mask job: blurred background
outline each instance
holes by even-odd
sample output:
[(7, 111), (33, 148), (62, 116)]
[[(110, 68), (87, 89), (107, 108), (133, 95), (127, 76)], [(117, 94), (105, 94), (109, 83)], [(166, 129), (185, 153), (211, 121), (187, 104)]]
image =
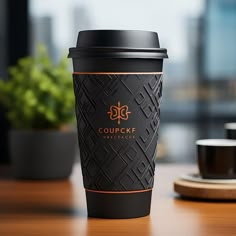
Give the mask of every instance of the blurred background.
[[(161, 107), (161, 121), (158, 156), (161, 162), (195, 162), (195, 140), (203, 138), (224, 138), (224, 128), (223, 124), (227, 122), (236, 121), (236, 32), (236, 0), (167, 0), (163, 1), (157, 0), (144, 1), (140, 0), (121, 0), (117, 1), (103, 0), (52, 0), (48, 1), (34, 0), (0, 0), (0, 79), (7, 79), (7, 69), (10, 65), (14, 65), (19, 58), (29, 55), (34, 55), (36, 51), (36, 44), (41, 43), (46, 45), (53, 61), (59, 60), (60, 55), (76, 44), (76, 38), (79, 30), (96, 29), (132, 29), (157, 31), (159, 35), (161, 46), (168, 49), (169, 59), (164, 62), (164, 89)], [(1, 162), (9, 160), (7, 152), (7, 134), (9, 126), (4, 117), (4, 111), (1, 107), (0, 122), (0, 158)]]

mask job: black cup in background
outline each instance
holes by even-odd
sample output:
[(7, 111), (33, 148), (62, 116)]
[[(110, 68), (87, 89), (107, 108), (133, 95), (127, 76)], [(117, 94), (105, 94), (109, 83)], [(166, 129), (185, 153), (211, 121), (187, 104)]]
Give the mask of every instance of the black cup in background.
[(236, 139), (236, 123), (226, 123), (224, 127), (225, 127), (226, 134), (226, 138), (229, 139)]
[(222, 139), (206, 139), (204, 140), (200, 140), (196, 141), (197, 149), (198, 163), (200, 174), (203, 178), (210, 179), (236, 179), (236, 140)]
[(93, 30), (89, 31), (80, 31), (76, 47), (69, 50), (69, 55), (73, 60), (74, 71), (73, 75), (78, 133), (83, 179), (87, 200), (88, 216), (104, 218), (129, 218), (145, 216), (149, 214), (154, 177), (158, 128), (160, 120), (160, 100), (162, 93), (162, 74), (163, 58), (167, 57), (167, 50), (160, 48), (158, 36), (156, 32), (125, 30)]

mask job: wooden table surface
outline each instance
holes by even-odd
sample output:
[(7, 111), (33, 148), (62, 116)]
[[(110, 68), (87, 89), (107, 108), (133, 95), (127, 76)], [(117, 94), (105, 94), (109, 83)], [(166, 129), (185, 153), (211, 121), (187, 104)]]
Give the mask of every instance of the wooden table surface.
[(141, 235), (146, 236), (150, 235), (165, 236), (221, 236), (236, 235), (236, 202), (203, 202), (180, 199), (173, 191), (173, 180), (183, 173), (195, 171), (197, 167), (185, 165), (173, 165), (167, 164), (157, 165), (156, 174), (155, 187), (153, 193), (151, 215), (146, 217), (134, 219), (122, 220), (109, 220), (103, 219), (87, 218), (86, 209), (85, 194), (82, 185), (80, 166), (77, 164), (74, 169), (71, 179), (67, 181), (19, 181), (7, 179), (0, 179), (0, 236), (26, 236), (30, 235), (59, 236), (70, 236), (99, 235), (103, 236), (124, 235)]

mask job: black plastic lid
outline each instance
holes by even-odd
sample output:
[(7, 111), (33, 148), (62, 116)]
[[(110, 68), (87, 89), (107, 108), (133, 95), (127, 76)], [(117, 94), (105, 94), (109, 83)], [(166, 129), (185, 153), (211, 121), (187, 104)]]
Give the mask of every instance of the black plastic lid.
[(77, 46), (69, 49), (69, 57), (74, 58), (87, 58), (91, 57), (106, 58), (137, 58), (158, 59), (162, 59), (168, 57), (166, 48), (160, 48), (158, 36), (156, 32), (147, 31), (129, 30), (90, 30), (86, 31), (80, 31), (78, 37)]

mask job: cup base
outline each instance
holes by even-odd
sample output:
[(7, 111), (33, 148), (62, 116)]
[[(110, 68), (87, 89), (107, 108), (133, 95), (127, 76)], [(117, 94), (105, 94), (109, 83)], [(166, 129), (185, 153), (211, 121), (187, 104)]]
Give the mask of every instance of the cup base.
[(123, 219), (143, 217), (150, 214), (150, 208), (151, 202), (152, 190), (140, 192), (119, 193), (113, 192), (115, 193), (108, 193), (86, 190), (87, 207), (88, 213), (88, 217), (102, 218), (113, 219)]

